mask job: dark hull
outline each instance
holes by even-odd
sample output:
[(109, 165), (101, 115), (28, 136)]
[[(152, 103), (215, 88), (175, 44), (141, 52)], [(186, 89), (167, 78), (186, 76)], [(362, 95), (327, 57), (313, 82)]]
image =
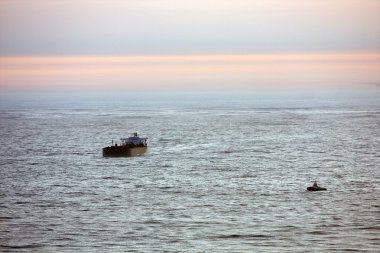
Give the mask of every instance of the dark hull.
[(311, 186), (313, 187), (307, 187), (307, 190), (310, 191), (325, 191), (328, 189), (321, 187), (317, 187)]
[(144, 155), (147, 150), (147, 146), (139, 147), (117, 146), (110, 146), (112, 147), (107, 147), (103, 148), (103, 156), (106, 157), (128, 157), (139, 156)]

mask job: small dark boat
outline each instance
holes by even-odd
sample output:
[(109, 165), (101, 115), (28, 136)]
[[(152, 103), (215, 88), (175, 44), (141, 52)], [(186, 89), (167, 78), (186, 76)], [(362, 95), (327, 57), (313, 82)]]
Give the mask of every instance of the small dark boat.
[(121, 144), (119, 145), (115, 143), (110, 146), (103, 148), (103, 156), (106, 157), (124, 157), (139, 156), (144, 154), (147, 150), (147, 138), (140, 138), (137, 133), (134, 133), (134, 135), (128, 138), (121, 138)]
[(307, 190), (310, 191), (325, 191), (328, 189), (318, 186), (316, 180), (313, 185), (314, 186), (307, 187)]
[(312, 187), (307, 187), (307, 190), (310, 191), (325, 191), (328, 189), (321, 187), (317, 186), (319, 187), (310, 186)]

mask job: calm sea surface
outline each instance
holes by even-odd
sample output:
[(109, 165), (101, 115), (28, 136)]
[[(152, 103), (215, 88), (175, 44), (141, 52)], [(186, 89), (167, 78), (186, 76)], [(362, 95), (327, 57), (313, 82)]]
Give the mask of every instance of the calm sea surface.
[[(352, 96), (282, 96), (186, 94), (70, 94), (10, 94), (0, 95), (0, 252), (258, 252), (320, 252), (339, 251), (380, 252), (380, 96), (357, 97)], [(101, 148), (120, 138), (128, 136), (135, 131), (148, 138), (149, 146), (146, 156), (129, 158), (103, 158)], [(323, 192), (306, 192), (314, 179), (329, 190)]]

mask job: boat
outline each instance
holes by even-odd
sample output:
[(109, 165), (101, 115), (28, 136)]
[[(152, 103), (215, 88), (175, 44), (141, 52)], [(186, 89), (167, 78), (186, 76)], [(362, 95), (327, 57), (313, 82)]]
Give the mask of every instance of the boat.
[(307, 190), (310, 191), (325, 191), (328, 189), (318, 186), (316, 181), (315, 180), (313, 186), (307, 187)]
[(147, 150), (147, 138), (143, 138), (139, 137), (137, 133), (134, 133), (133, 135), (127, 138), (121, 138), (121, 143), (119, 144), (115, 143), (115, 145), (112, 140), (112, 145), (103, 148), (103, 156), (106, 157), (128, 157), (139, 156), (144, 155)]

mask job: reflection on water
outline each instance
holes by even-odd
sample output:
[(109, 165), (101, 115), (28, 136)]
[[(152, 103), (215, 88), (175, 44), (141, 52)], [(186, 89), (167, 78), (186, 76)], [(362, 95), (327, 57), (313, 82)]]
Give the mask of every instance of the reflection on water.
[[(24, 101), (20, 104), (2, 102), (0, 114), (1, 139), (0, 220), (0, 251), (43, 252), (66, 251), (161, 251), (256, 251), (306, 252), (325, 251), (377, 251), (380, 246), (380, 200), (379, 173), (380, 155), (380, 104), (370, 100), (361, 101), (345, 100), (233, 99), (221, 98), (208, 100), (187, 97), (183, 100), (148, 99), (142, 100), (81, 100), (77, 103), (53, 100), (35, 101)], [(110, 142), (135, 131), (149, 138), (149, 151), (144, 157), (124, 158), (102, 158), (101, 148)], [(307, 192), (306, 188), (315, 179), (329, 189), (325, 192)]]

